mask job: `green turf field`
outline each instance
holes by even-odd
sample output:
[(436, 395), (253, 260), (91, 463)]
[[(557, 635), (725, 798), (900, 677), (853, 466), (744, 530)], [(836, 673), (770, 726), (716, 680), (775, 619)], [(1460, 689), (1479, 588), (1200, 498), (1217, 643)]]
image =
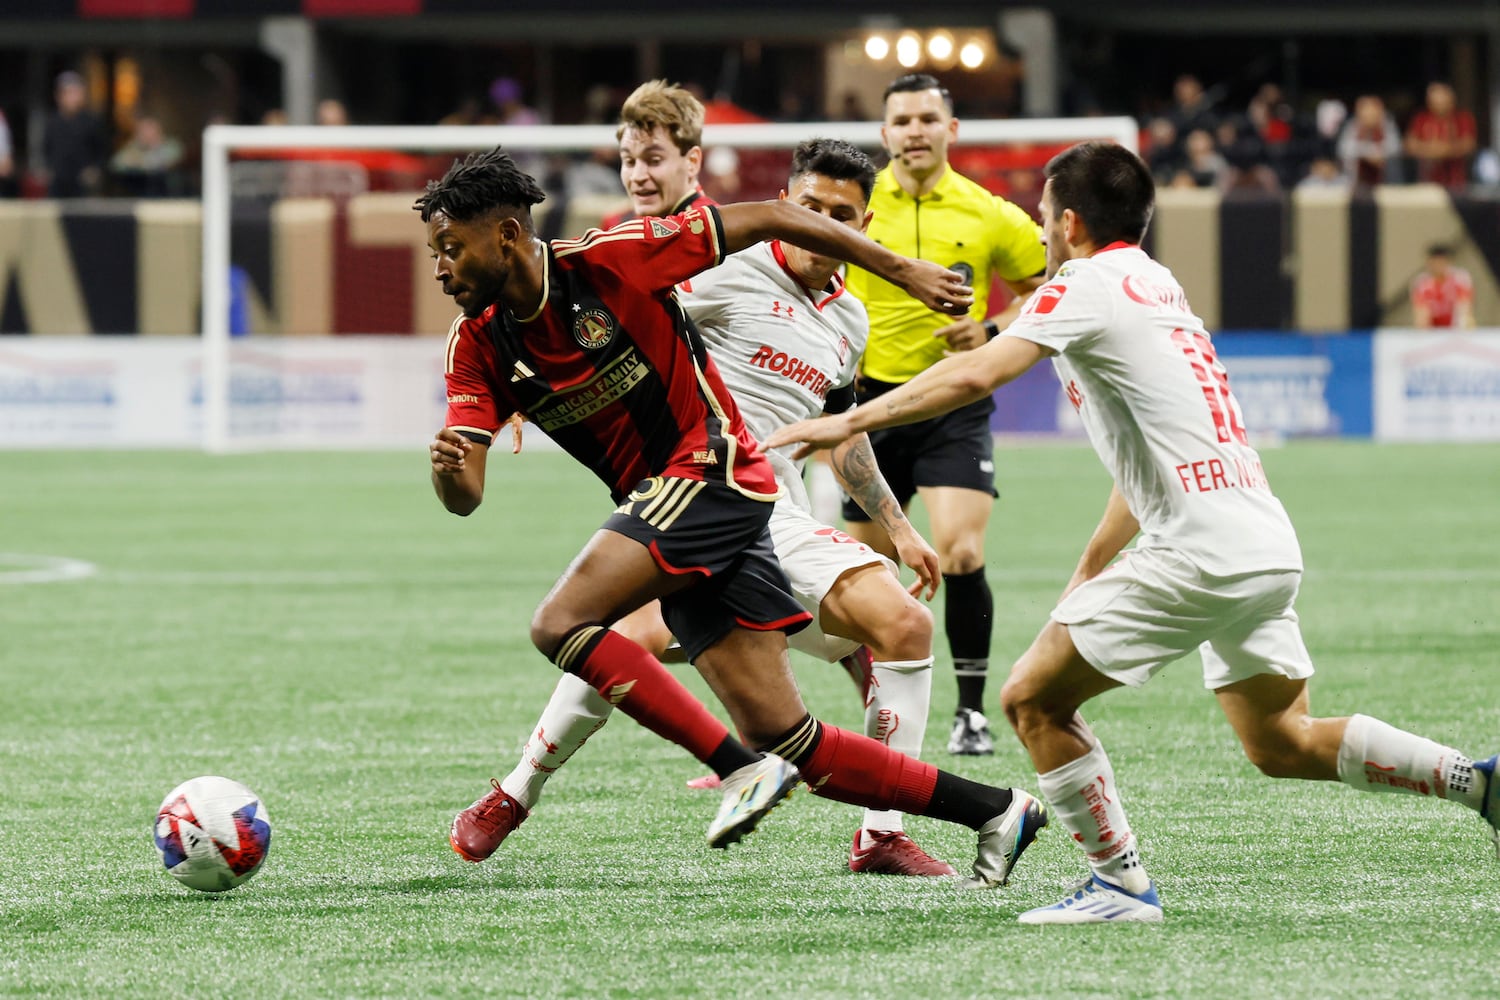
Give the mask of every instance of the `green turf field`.
[[(422, 450), (404, 455), (0, 452), (0, 580), (56, 556), (96, 564), (97, 576), (69, 582), (0, 584), (0, 993), (59, 996), (961, 997), (1269, 997), (1496, 996), (1489, 956), (1500, 944), (1500, 866), (1476, 815), (1444, 803), (1263, 779), (1250, 768), (1187, 661), (1141, 692), (1115, 692), (1092, 708), (1168, 914), (1161, 927), (1025, 928), (1013, 922), (1018, 910), (1051, 902), (1084, 870), (1080, 853), (1057, 828), (1045, 832), (1005, 890), (963, 895), (944, 882), (850, 875), (845, 861), (858, 810), (798, 793), (745, 842), (721, 853), (702, 843), (717, 797), (682, 787), (700, 765), (622, 717), (604, 729), (549, 787), (549, 797), (489, 863), (465, 865), (446, 846), (448, 820), (508, 769), (556, 675), (526, 641), (530, 611), (609, 506), (603, 489), (558, 454), (494, 455), (487, 504), (469, 520), (448, 516), (430, 494)], [(1265, 465), (1301, 532), (1308, 568), (1299, 607), (1318, 667), (1313, 704), (1330, 715), (1360, 710), (1483, 756), (1499, 749), (1500, 447), (1387, 447), (1315, 443), (1267, 452)], [(993, 656), (1001, 672), (1037, 629), (1100, 512), (1109, 484), (1085, 448), (1024, 447), (1001, 453), (1003, 489), (988, 557), (998, 616)], [(179, 781), (208, 772), (243, 780), (264, 798), (276, 828), (269, 862), (249, 885), (217, 898), (187, 891), (160, 871), (149, 831), (158, 801)], [(1015, 740), (999, 730), (995, 758), (953, 760), (942, 751), (955, 685), (941, 644), (926, 756), (971, 778), (1035, 786)], [(861, 714), (841, 669), (799, 661), (808, 703), (827, 720), (857, 728)], [(972, 833), (915, 818), (908, 827), (925, 847), (967, 869)]]

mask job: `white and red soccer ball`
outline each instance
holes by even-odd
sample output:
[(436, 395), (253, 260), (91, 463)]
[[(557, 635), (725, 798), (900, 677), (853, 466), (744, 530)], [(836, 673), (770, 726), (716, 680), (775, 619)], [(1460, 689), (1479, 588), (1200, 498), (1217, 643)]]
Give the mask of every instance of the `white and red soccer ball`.
[(207, 892), (221, 892), (237, 887), (251, 878), (263, 863), (271, 843), (271, 822), (264, 805), (250, 789), (238, 782), (218, 776), (203, 776), (186, 781), (168, 794), (159, 809), (154, 828), (155, 843), (166, 872), (188, 887)]

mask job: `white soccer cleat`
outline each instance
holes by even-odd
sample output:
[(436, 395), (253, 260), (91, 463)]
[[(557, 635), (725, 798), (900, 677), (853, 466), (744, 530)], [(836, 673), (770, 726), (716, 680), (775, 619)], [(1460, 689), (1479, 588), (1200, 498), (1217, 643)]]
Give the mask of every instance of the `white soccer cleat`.
[(723, 779), (721, 784), (722, 798), (721, 805), (707, 832), (707, 841), (710, 847), (724, 848), (753, 831), (760, 820), (789, 795), (799, 780), (799, 774), (795, 767), (776, 755), (766, 754), (762, 759), (735, 771)]
[(1472, 767), (1475, 772), (1485, 776), (1486, 786), (1479, 815), (1491, 826), (1491, 834), (1498, 857), (1500, 857), (1500, 784), (1496, 780), (1497, 762), (1500, 762), (1500, 755), (1480, 761), (1474, 761)]
[(1019, 922), (1025, 924), (1077, 924), (1123, 922), (1160, 923), (1163, 918), (1163, 911), (1153, 882), (1143, 894), (1136, 895), (1101, 879), (1096, 875), (1091, 875), (1089, 879), (1079, 884), (1072, 893), (1056, 904), (1023, 912), (1018, 917)]
[(1013, 799), (1009, 808), (978, 830), (978, 855), (972, 867), (973, 876), (962, 881), (960, 887), (970, 889), (992, 888), (1005, 885), (1014, 866), (1041, 829), (1048, 824), (1048, 816), (1044, 803), (1021, 789), (1013, 789)]

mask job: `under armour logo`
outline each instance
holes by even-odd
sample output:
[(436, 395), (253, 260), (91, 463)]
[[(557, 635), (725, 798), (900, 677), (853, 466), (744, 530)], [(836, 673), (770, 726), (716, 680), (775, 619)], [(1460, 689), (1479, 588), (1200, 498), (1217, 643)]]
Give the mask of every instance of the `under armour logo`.
[(784, 306), (777, 300), (773, 300), (773, 307), (771, 311), (774, 315), (782, 315), (783, 311), (787, 319), (793, 319), (793, 306), (789, 304)]

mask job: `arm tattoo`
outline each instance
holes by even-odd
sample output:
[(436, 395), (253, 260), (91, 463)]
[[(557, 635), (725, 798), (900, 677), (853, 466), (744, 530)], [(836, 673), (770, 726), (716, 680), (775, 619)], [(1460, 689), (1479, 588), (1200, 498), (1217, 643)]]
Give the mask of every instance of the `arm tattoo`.
[(848, 440), (844, 446), (833, 450), (830, 455), (832, 467), (848, 493), (871, 518), (876, 523), (889, 534), (905, 524), (906, 518), (879, 469), (868, 437), (862, 433)]

